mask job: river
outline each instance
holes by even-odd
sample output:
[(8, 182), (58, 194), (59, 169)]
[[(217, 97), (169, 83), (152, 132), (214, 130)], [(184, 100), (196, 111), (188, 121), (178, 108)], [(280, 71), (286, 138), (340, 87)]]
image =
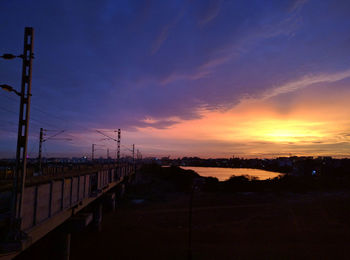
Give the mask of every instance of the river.
[(195, 171), (197, 173), (202, 176), (207, 177), (215, 177), (219, 179), (219, 181), (223, 181), (229, 179), (232, 175), (237, 176), (248, 175), (246, 176), (256, 177), (260, 180), (272, 179), (280, 175), (281, 175), (281, 173), (263, 170), (258, 169), (242, 168), (230, 168), (208, 167), (197, 167), (185, 166), (181, 166), (182, 169), (191, 170)]

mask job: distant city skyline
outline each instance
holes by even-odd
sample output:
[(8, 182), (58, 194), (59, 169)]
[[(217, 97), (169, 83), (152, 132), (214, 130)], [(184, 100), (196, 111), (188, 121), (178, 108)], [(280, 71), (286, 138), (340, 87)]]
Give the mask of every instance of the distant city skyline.
[[(73, 141), (48, 141), (44, 143), (43, 156), (48, 157), (71, 157), (90, 156), (92, 143), (102, 144), (95, 157), (106, 156), (106, 149), (110, 148), (110, 156), (114, 157), (115, 142), (104, 140), (97, 130), (113, 136), (116, 129), (122, 129), (122, 154), (130, 155), (131, 144), (135, 144), (144, 156), (170, 157), (198, 156), (204, 158), (232, 157), (265, 158), (294, 155), (301, 156), (319, 156), (350, 157), (350, 50), (349, 46), (350, 6), (349, 1), (313, 0), (267, 1), (194, 0), (172, 1), (49, 1), (37, 0), (29, 2), (15, 0), (1, 2), (0, 32), (3, 36), (0, 45), (0, 54), (7, 53), (21, 54), (23, 46), (23, 29), (31, 25), (35, 30), (31, 115), (28, 151), (29, 158), (37, 157), (40, 126), (49, 130), (48, 135), (64, 129), (62, 136)], [(19, 101), (16, 95), (0, 90), (0, 158), (15, 158)], [(21, 64), (19, 60), (0, 60), (0, 84), (7, 84), (20, 89)]]

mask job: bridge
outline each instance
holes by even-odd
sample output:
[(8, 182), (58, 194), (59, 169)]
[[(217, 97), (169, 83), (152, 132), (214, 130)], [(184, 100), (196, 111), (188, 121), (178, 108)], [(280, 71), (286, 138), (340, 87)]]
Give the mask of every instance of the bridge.
[[(2, 209), (0, 216), (0, 236), (3, 240), (0, 245), (0, 260), (11, 259), (53, 230), (64, 224), (68, 227), (61, 243), (66, 246), (62, 246), (62, 259), (69, 259), (69, 252), (70, 234), (71, 230), (83, 228), (92, 222), (97, 225), (101, 224), (102, 216), (102, 202), (107, 202), (109, 206), (113, 209), (115, 208), (116, 198), (123, 195), (126, 184), (132, 180), (135, 175), (135, 164), (124, 162), (126, 163), (92, 164), (83, 164), (67, 166), (53, 167), (55, 166), (47, 167), (42, 176), (32, 176), (27, 179), (23, 194), (23, 203), (20, 220), (19, 229), (20, 235), (15, 239), (5, 239), (13, 236), (13, 231), (10, 224), (11, 218), (11, 212), (9, 207)], [(1, 205), (11, 205), (10, 200), (12, 196), (11, 191), (5, 188), (0, 194), (0, 201)]]
[(44, 139), (44, 129), (40, 127), (39, 150), (38, 160), (31, 166), (27, 155), (28, 135), (29, 129), (31, 96), (32, 62), (34, 55), (34, 28), (26, 27), (24, 31), (24, 46), (23, 53), (19, 55), (6, 53), (0, 56), (6, 60), (21, 58), (22, 62), (21, 90), (17, 91), (15, 87), (5, 84), (0, 84), (1, 89), (15, 94), (20, 97), (20, 102), (16, 156), (15, 163), (10, 167), (0, 165), (0, 259), (11, 259), (53, 230), (64, 224), (66, 233), (62, 238), (63, 247), (61, 251), (63, 259), (69, 259), (70, 231), (84, 227), (93, 221), (98, 227), (102, 218), (102, 202), (108, 202), (109, 207), (114, 208), (117, 194), (121, 196), (124, 192), (125, 184), (132, 180), (135, 172), (134, 144), (132, 149), (133, 157), (132, 162), (120, 161), (120, 144), (121, 130), (115, 131), (117, 138), (113, 138), (98, 130), (95, 130), (109, 140), (115, 141), (117, 145), (117, 153), (116, 160), (111, 160), (108, 154), (106, 160), (102, 163), (98, 160), (94, 160), (94, 148), (96, 144), (92, 144), (92, 155), (90, 163), (64, 164), (54, 164), (50, 163), (43, 167), (41, 153), (42, 143), (56, 135)]

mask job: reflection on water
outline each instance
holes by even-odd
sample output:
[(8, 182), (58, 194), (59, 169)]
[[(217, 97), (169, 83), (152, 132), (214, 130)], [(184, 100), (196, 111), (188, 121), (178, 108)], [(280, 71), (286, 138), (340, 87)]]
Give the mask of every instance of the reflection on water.
[(282, 174), (280, 173), (274, 172), (257, 169), (243, 168), (230, 168), (208, 167), (199, 167), (181, 166), (181, 168), (188, 170), (192, 170), (199, 174), (200, 175), (206, 177), (215, 177), (222, 181), (229, 179), (232, 175), (238, 176), (245, 175), (256, 177), (261, 180), (272, 179)]

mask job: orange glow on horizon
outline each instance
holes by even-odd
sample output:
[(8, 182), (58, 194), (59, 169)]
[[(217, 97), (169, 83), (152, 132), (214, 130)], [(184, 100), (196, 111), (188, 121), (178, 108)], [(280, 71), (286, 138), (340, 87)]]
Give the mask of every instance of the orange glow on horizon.
[[(192, 120), (180, 120), (176, 118), (168, 118), (180, 122), (165, 129), (156, 129), (151, 127), (139, 128), (139, 131), (132, 134), (135, 138), (142, 135), (150, 140), (157, 140), (157, 144), (164, 147), (169, 154), (179, 151), (178, 142), (184, 146), (188, 145), (189, 155), (203, 154), (207, 150), (206, 156), (216, 157), (221, 155), (240, 154), (244, 156), (251, 156), (263, 154), (273, 154), (277, 156), (281, 154), (306, 155), (330, 155), (334, 156), (350, 153), (343, 147), (350, 139), (345, 133), (350, 133), (350, 120), (348, 120), (350, 113), (347, 103), (350, 96), (350, 92), (345, 93), (338, 93), (337, 103), (327, 102), (335, 97), (323, 95), (306, 90), (307, 95), (297, 97), (287, 112), (282, 110), (275, 104), (273, 99), (263, 100), (242, 100), (240, 104), (228, 110), (219, 110), (213, 111), (202, 109), (200, 112), (201, 118)], [(224, 148), (220, 148), (215, 143), (224, 144)], [(146, 121), (154, 122), (153, 118)], [(237, 143), (243, 145), (238, 148)], [(335, 148), (338, 143), (341, 147)], [(325, 147), (319, 148), (320, 144)]]

